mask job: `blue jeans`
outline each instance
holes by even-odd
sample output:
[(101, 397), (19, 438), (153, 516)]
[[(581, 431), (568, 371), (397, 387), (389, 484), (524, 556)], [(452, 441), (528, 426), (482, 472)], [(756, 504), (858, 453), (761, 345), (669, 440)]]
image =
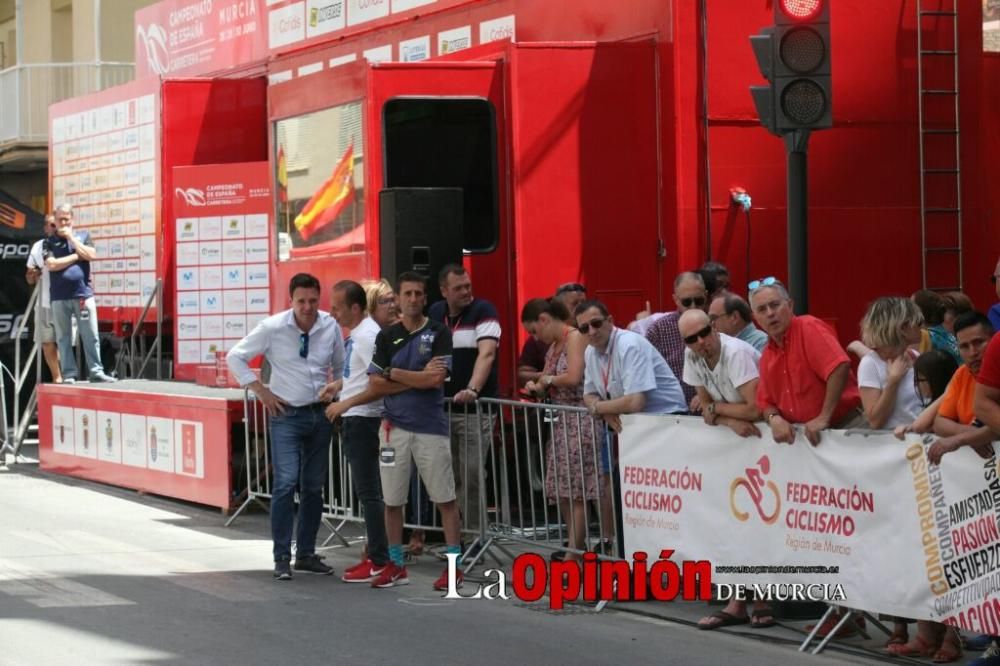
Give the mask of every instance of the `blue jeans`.
[[(72, 318), (76, 318), (81, 342), (90, 375), (103, 374), (103, 366), (101, 361), (98, 334), (97, 311), (94, 297), (85, 299), (83, 311), (80, 307), (80, 299), (56, 300), (51, 301), (51, 313), (56, 334), (62, 377), (66, 379), (78, 379), (78, 370), (72, 343)], [(88, 312), (85, 319), (81, 316), (82, 311)]]
[(382, 420), (377, 417), (343, 417), (342, 432), (342, 439), (344, 450), (349, 462), (354, 489), (363, 508), (367, 535), (369, 559), (379, 567), (389, 562), (388, 547), (379, 464), (379, 428)]
[(315, 553), (316, 538), (323, 507), (323, 490), (327, 475), (329, 450), (332, 433), (332, 425), (325, 416), (322, 404), (300, 407), (286, 407), (284, 414), (270, 417), (271, 458), (273, 471), (271, 521), (274, 561), (291, 560), (291, 541), (295, 516), (294, 496), (297, 488), (299, 495), (299, 515), (297, 535), (296, 557), (300, 558)]

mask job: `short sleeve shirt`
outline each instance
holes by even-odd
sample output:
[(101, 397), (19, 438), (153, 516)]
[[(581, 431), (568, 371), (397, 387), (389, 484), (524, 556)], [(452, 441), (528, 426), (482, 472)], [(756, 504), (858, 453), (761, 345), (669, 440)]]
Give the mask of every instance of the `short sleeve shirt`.
[[(90, 283), (90, 261), (79, 260), (60, 271), (49, 271), (50, 277), (50, 295), (52, 301), (90, 298), (94, 295)], [(53, 258), (62, 258), (74, 253), (73, 247), (69, 244), (68, 240), (59, 236), (53, 236), (45, 239), (45, 246)], [(79, 243), (90, 246), (91, 240), (89, 232), (74, 230), (74, 235)]]
[(945, 391), (938, 413), (942, 417), (950, 419), (962, 425), (971, 425), (975, 419), (974, 406), (974, 400), (976, 379), (966, 365), (962, 365), (954, 374)]
[(50, 278), (48, 269), (45, 266), (44, 254), (43, 249), (46, 239), (41, 239), (32, 246), (27, 262), (28, 268), (36, 268), (42, 271), (40, 290), (41, 307), (45, 308), (50, 308)]
[[(368, 383), (368, 370), (374, 354), (375, 341), (381, 328), (371, 317), (365, 317), (350, 333), (345, 342), (345, 358), (341, 399), (347, 399), (364, 392)], [(344, 416), (380, 417), (384, 406), (382, 400), (377, 400), (370, 403), (355, 406), (346, 411)]]
[[(379, 332), (376, 338), (374, 354), (368, 370), (368, 374), (379, 374), (387, 367), (420, 372), (432, 358), (445, 357), (450, 369), (452, 356), (452, 333), (441, 323), (428, 319), (422, 328), (410, 332), (399, 322)], [(444, 408), (444, 387), (428, 389), (410, 389), (384, 398), (384, 418), (393, 426), (415, 433), (448, 436), (449, 424)]]
[(1000, 335), (994, 335), (989, 344), (984, 355), (980, 370), (976, 378), (977, 382), (991, 388), (1000, 389)]
[(702, 386), (717, 401), (742, 405), (745, 401), (737, 389), (745, 384), (759, 377), (758, 365), (761, 354), (746, 342), (720, 333), (721, 349), (720, 356), (714, 368), (710, 368), (705, 358), (695, 353), (691, 349), (685, 350), (684, 381), (694, 387)]
[(687, 407), (680, 384), (658, 351), (643, 337), (630, 331), (615, 328), (604, 353), (589, 345), (585, 352), (584, 394), (597, 394), (604, 399), (614, 399), (637, 393), (644, 393), (647, 401), (642, 413), (667, 414), (684, 413)]
[[(666, 361), (675, 377), (683, 377), (684, 362), (686, 347), (680, 335), (678, 324), (680, 315), (677, 311), (672, 311), (661, 318), (649, 328), (646, 334), (646, 338), (660, 353)], [(690, 403), (695, 394), (694, 388), (685, 383), (681, 384), (686, 403)]]
[[(922, 411), (922, 404), (916, 389), (914, 369), (911, 367), (896, 388), (896, 395), (893, 410), (883, 427), (889, 429), (912, 423)], [(884, 390), (888, 380), (888, 364), (876, 352), (872, 351), (861, 359), (858, 369), (858, 384), (860, 388), (872, 388), (880, 390)]]
[(518, 361), (518, 365), (530, 367), (540, 372), (545, 368), (545, 358), (549, 346), (530, 335), (522, 348)]
[[(478, 357), (478, 343), (482, 340), (500, 340), (501, 332), (498, 314), (492, 303), (481, 299), (476, 299), (453, 319), (448, 314), (447, 303), (439, 300), (430, 307), (428, 315), (432, 320), (446, 325), (451, 333), (453, 349), (453, 363), (451, 376), (445, 387), (445, 394), (450, 398), (470, 384), (475, 364)], [(499, 393), (497, 375), (498, 354), (494, 361), (486, 382), (482, 387), (478, 387), (478, 392), (481, 397), (497, 397)]]
[[(760, 379), (757, 395), (757, 405), (763, 411), (776, 408), (784, 419), (792, 423), (806, 423), (820, 414), (825, 399), (827, 379), (838, 366), (850, 362), (845, 350), (841, 347), (832, 328), (820, 319), (807, 315), (794, 316), (780, 346), (770, 339), (760, 359)], [(853, 370), (831, 418), (831, 423), (836, 424), (860, 405), (860, 396)]]

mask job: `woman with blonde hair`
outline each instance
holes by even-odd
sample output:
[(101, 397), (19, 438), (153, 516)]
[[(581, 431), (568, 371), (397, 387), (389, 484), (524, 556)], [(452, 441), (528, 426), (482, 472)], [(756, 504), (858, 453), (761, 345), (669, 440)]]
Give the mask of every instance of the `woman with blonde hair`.
[(360, 283), (365, 292), (368, 305), (368, 313), (377, 324), (383, 329), (399, 321), (399, 314), (396, 297), (392, 285), (383, 277), (379, 280), (365, 280)]
[(861, 322), (862, 341), (871, 351), (861, 359), (858, 370), (858, 383), (865, 415), (871, 427), (875, 429), (888, 429), (911, 423), (920, 413), (922, 406), (915, 384), (913, 366), (916, 356), (908, 347), (919, 343), (923, 318), (921, 311), (910, 299), (899, 297), (881, 297), (872, 302)]

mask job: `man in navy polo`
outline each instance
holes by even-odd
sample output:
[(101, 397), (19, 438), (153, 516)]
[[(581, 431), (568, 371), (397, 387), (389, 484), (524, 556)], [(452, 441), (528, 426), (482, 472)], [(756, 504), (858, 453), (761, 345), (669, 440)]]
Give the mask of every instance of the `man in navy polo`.
[[(409, 583), (402, 548), (403, 509), (409, 494), (411, 461), (415, 464), (432, 502), (436, 504), (441, 516), (448, 553), (460, 553), (461, 520), (456, 502), (455, 483), (448, 434), (448, 421), (444, 409), (444, 387), (452, 360), (452, 334), (445, 326), (423, 315), (426, 299), (426, 279), (417, 273), (407, 272), (399, 276), (397, 286), (401, 320), (378, 333), (369, 374), (368, 395), (373, 398), (384, 396), (384, 418), (379, 433), (379, 460), (389, 546), (390, 562), (371, 583), (373, 587), (385, 588)], [(434, 589), (448, 590), (448, 579), (446, 570), (434, 583)]]
[(56, 334), (63, 383), (72, 383), (78, 379), (78, 370), (72, 344), (72, 319), (76, 318), (88, 369), (88, 381), (93, 382), (110, 382), (115, 380), (105, 374), (100, 356), (96, 303), (90, 281), (90, 262), (98, 259), (88, 231), (74, 232), (72, 208), (67, 204), (59, 204), (54, 212), (57, 227), (55, 235), (46, 238), (44, 243), (45, 265), (49, 272), (51, 313)]
[(493, 419), (478, 416), (473, 404), (479, 397), (498, 398), (497, 353), (501, 332), (497, 310), (491, 302), (473, 297), (471, 278), (460, 264), (448, 264), (439, 272), (439, 283), (444, 300), (433, 304), (428, 313), (430, 318), (445, 325), (452, 333), (453, 353), (451, 378), (445, 385), (445, 395), (453, 400), (450, 427), (452, 459), (455, 466), (456, 489), (464, 523), (468, 529), (479, 530), (481, 523), (480, 484), (493, 435), (495, 424)]

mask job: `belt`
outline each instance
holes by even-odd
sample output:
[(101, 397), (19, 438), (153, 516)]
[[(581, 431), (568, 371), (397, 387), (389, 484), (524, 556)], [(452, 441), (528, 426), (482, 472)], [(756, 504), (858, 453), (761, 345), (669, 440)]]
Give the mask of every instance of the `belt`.
[(290, 408), (297, 409), (305, 410), (316, 409), (324, 409), (331, 403), (323, 402), (315, 402), (309, 404), (296, 406), (294, 405), (289, 405)]

